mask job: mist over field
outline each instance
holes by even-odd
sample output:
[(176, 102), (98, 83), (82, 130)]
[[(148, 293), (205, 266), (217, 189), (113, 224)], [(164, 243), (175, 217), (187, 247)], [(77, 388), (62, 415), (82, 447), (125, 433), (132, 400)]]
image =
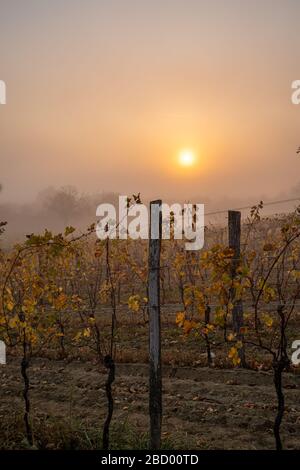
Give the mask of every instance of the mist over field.
[[(97, 221), (96, 209), (99, 204), (111, 202), (118, 211), (119, 199), (119, 194), (111, 192), (101, 192), (93, 194), (81, 193), (75, 186), (63, 186), (59, 188), (49, 187), (39, 192), (33, 201), (24, 203), (10, 202), (2, 202), (0, 192), (0, 205), (1, 221), (8, 222), (1, 240), (2, 247), (7, 247), (24, 239), (25, 235), (33, 233), (41, 233), (46, 229), (56, 232), (63, 231), (65, 227), (71, 225), (80, 232), (86, 230), (88, 226)], [(262, 213), (266, 215), (278, 214), (292, 211), (300, 202), (300, 183), (287, 192), (275, 195), (271, 199), (263, 193), (241, 198), (228, 195), (220, 199), (208, 197), (203, 194), (198, 197), (176, 199), (166, 198), (163, 202), (170, 204), (175, 203), (196, 203), (205, 205), (205, 223), (222, 224), (226, 223), (227, 210), (243, 208), (243, 217), (245, 218), (249, 215), (251, 207), (262, 201), (267, 204)], [(129, 197), (139, 192), (139, 186), (132, 192), (124, 195)], [(144, 204), (149, 205), (150, 201), (141, 194), (141, 199)], [(276, 204), (268, 206), (270, 202)]]

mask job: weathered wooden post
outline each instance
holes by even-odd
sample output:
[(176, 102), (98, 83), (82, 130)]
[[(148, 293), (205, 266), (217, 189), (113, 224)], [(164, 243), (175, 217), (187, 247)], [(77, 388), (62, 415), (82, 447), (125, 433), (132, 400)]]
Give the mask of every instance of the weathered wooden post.
[[(238, 265), (239, 267), (241, 253), (240, 249), (241, 233), (241, 212), (232, 210), (228, 210), (228, 232), (229, 246), (233, 251), (233, 256), (231, 268), (231, 275), (233, 279), (236, 275)], [(243, 300), (239, 299), (234, 301), (233, 311), (232, 312), (233, 330), (238, 340), (242, 340), (243, 336), (241, 332), (241, 328), (243, 327), (243, 306), (242, 301)], [(245, 355), (244, 346), (239, 349), (239, 356), (241, 360), (241, 365), (244, 366), (246, 365), (245, 360)], [(235, 290), (233, 287), (231, 293), (232, 298), (236, 297), (235, 296)]]
[(161, 248), (162, 226), (161, 200), (150, 202), (150, 226), (149, 249), (148, 298), (149, 328), (149, 403), (150, 425), (150, 449), (159, 449), (161, 444), (162, 401), (161, 353), (161, 336), (160, 313), (160, 254)]

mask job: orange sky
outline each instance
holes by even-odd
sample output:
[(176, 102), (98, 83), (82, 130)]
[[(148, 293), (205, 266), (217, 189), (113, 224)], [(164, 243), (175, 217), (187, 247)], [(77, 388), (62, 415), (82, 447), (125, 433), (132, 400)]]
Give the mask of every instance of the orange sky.
[[(75, 0), (29, 1), (2, 0), (0, 20), (0, 78), (7, 84), (7, 106), (0, 106), (0, 151), (2, 200), (29, 201), (44, 187), (70, 184), (85, 192), (114, 191), (125, 194), (141, 191), (146, 197), (178, 198), (207, 197), (211, 199), (226, 196), (238, 197), (267, 195), (271, 197), (288, 191), (300, 181), (299, 166), (296, 150), (300, 142), (300, 107), (291, 104), (291, 82), (300, 78), (299, 60), (297, 52), (300, 6), (299, 1), (193, 0), (138, 0), (81, 1)], [(181, 168), (177, 163), (178, 152), (183, 148), (191, 148), (197, 153), (197, 164), (190, 168)]]

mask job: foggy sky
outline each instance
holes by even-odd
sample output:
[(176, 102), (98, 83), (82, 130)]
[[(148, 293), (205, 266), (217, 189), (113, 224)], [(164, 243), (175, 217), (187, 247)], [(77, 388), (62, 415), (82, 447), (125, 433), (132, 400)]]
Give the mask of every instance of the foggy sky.
[[(0, 181), (3, 185), (1, 201), (25, 202), (33, 200), (44, 187), (74, 185), (82, 192), (112, 191), (125, 194), (141, 191), (145, 197), (186, 198), (197, 196), (238, 198), (268, 196), (286, 193), (300, 181), (299, 167), (300, 163), (295, 151), (300, 144), (300, 107), (291, 104), (291, 82), (300, 78), (298, 43), (299, 33), (300, 2), (271, 0), (150, 0), (26, 0), (0, 0), (0, 78), (7, 84), (7, 105), (0, 107)], [(199, 164), (191, 171), (180, 168), (175, 161), (179, 150), (186, 147), (195, 149)]]

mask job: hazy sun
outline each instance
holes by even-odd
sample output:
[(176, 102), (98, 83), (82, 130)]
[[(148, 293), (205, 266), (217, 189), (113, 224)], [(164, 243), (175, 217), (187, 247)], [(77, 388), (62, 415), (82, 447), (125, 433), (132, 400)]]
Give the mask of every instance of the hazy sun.
[(179, 152), (179, 154), (178, 161), (179, 159), (179, 164), (183, 166), (192, 166), (195, 162), (195, 153), (191, 150), (186, 149)]

